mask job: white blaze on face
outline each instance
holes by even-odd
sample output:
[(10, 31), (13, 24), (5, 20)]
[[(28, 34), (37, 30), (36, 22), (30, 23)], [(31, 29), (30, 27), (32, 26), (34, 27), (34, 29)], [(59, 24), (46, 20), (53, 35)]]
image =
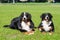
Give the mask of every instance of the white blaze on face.
[(41, 22), (43, 23), (42, 24), (45, 31), (49, 31), (51, 27), (48, 26), (52, 23), (51, 21), (47, 23), (45, 20)]
[(27, 19), (25, 11), (24, 14), (23, 18)]
[(45, 19), (47, 19), (48, 15), (46, 15)]

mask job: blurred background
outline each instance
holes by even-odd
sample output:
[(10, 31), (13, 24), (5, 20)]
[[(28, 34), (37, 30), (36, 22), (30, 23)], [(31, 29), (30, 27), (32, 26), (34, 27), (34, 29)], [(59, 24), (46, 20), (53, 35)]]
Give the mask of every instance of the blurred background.
[(44, 2), (53, 3), (60, 2), (60, 0), (0, 0), (0, 3), (19, 3), (23, 2), (21, 3), (30, 2), (38, 2), (36, 3), (40, 2)]

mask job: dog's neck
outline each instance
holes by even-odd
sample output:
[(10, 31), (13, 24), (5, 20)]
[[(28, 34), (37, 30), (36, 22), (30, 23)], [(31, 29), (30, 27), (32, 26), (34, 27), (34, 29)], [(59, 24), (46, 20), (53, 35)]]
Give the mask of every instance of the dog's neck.
[(25, 20), (20, 21), (26, 23), (30, 22), (30, 20), (26, 20), (24, 21)]
[(42, 24), (45, 31), (49, 31), (50, 30), (50, 26), (52, 22), (53, 21), (46, 22), (48, 21), (43, 20), (45, 21), (42, 21)]
[(25, 23), (23, 20), (21, 23), (22, 29), (27, 30), (25, 31), (30, 31), (30, 22)]
[(48, 26), (53, 22), (51, 21), (47, 21), (43, 20), (42, 23), (44, 25), (48, 25)]

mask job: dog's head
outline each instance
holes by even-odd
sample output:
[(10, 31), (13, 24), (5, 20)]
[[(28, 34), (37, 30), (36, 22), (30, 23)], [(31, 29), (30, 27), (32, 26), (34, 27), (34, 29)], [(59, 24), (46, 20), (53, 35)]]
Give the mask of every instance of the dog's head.
[(49, 13), (44, 13), (40, 16), (42, 19), (43, 20), (49, 21), (52, 20), (52, 15)]
[(20, 16), (21, 20), (25, 22), (31, 20), (31, 14), (30, 14), (27, 12), (22, 12)]

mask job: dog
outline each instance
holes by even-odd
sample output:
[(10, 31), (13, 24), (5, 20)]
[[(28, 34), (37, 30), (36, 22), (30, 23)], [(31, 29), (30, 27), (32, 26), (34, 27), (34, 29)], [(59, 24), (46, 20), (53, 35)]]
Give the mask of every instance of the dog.
[[(30, 14), (27, 12), (22, 12), (20, 16), (18, 17), (13, 18), (10, 25), (9, 26), (11, 29), (17, 29), (26, 34), (30, 34), (28, 35), (33, 34), (34, 34), (34, 30), (35, 32), (34, 28), (34, 24), (31, 18), (31, 14)], [(9, 25), (7, 25), (3, 26), (6, 27)]]
[(49, 33), (51, 36), (54, 31), (54, 25), (52, 19), (53, 15), (52, 17), (51, 13), (44, 13), (39, 17), (42, 19), (40, 24), (39, 24), (38, 28), (42, 33), (49, 32)]

